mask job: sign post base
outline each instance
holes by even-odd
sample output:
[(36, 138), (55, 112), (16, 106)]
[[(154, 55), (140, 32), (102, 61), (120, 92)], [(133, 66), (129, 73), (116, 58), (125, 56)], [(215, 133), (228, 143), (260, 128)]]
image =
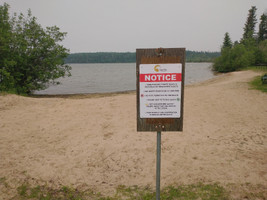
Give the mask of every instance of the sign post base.
[(156, 171), (156, 200), (160, 200), (160, 177), (161, 161), (161, 131), (157, 131), (157, 154)]

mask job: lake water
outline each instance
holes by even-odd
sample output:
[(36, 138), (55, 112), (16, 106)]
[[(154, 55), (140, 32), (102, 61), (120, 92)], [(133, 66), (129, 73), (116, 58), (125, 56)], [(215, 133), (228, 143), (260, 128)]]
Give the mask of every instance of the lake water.
[[(78, 94), (115, 92), (126, 91), (131, 91), (136, 90), (136, 63), (118, 63), (105, 64), (69, 64), (72, 66), (71, 77), (60, 78), (61, 85), (52, 85), (48, 88), (40, 91), (36, 91), (35, 94)], [(210, 69), (211, 63), (186, 63), (185, 70), (185, 84), (190, 84), (199, 82), (210, 79), (214, 77), (214, 75)]]

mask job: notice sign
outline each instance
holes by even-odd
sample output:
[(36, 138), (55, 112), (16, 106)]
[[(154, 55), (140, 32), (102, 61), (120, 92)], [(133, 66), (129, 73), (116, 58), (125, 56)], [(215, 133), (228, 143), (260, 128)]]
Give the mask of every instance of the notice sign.
[(140, 118), (180, 118), (181, 114), (181, 105), (182, 71), (182, 63), (174, 63), (170, 64), (139, 64), (139, 82), (140, 114)]

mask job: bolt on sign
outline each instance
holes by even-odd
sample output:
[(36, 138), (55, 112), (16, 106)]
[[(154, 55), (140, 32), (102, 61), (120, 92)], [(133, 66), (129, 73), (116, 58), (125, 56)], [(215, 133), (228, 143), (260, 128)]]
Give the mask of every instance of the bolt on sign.
[(185, 48), (161, 48), (157, 49), (136, 49), (136, 62), (137, 84), (137, 131), (182, 131), (183, 125), (184, 80), (185, 64)]

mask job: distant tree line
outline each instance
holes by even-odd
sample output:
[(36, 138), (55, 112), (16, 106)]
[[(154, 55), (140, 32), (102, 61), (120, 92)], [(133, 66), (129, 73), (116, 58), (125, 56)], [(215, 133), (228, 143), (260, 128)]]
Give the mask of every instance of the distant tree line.
[(130, 63), (135, 62), (135, 53), (125, 52), (126, 53), (108, 52), (99, 52), (95, 53), (74, 53), (67, 56), (69, 57), (65, 58), (65, 63)]
[[(97, 52), (95, 53), (75, 53), (71, 54), (66, 58), (65, 59), (65, 63), (135, 63), (136, 61), (136, 53), (132, 52), (125, 52), (121, 53), (113, 52)], [(211, 62), (221, 54), (218, 52), (204, 52), (190, 51), (186, 51), (186, 62)]]
[(267, 14), (263, 13), (260, 18), (259, 30), (256, 34), (255, 28), (257, 23), (256, 12), (257, 8), (253, 5), (249, 11), (247, 19), (244, 28), (243, 27), (244, 32), (242, 37), (240, 41), (236, 41), (233, 43), (228, 32), (225, 33), (224, 38), (223, 44), (221, 48), (221, 56), (215, 59), (213, 66), (213, 70), (220, 72), (228, 72), (235, 71), (241, 69), (245, 67), (256, 65), (267, 65)]
[(220, 56), (220, 52), (211, 52), (199, 51), (201, 52), (197, 51), (186, 51), (186, 62), (213, 62), (215, 59), (216, 58)]

